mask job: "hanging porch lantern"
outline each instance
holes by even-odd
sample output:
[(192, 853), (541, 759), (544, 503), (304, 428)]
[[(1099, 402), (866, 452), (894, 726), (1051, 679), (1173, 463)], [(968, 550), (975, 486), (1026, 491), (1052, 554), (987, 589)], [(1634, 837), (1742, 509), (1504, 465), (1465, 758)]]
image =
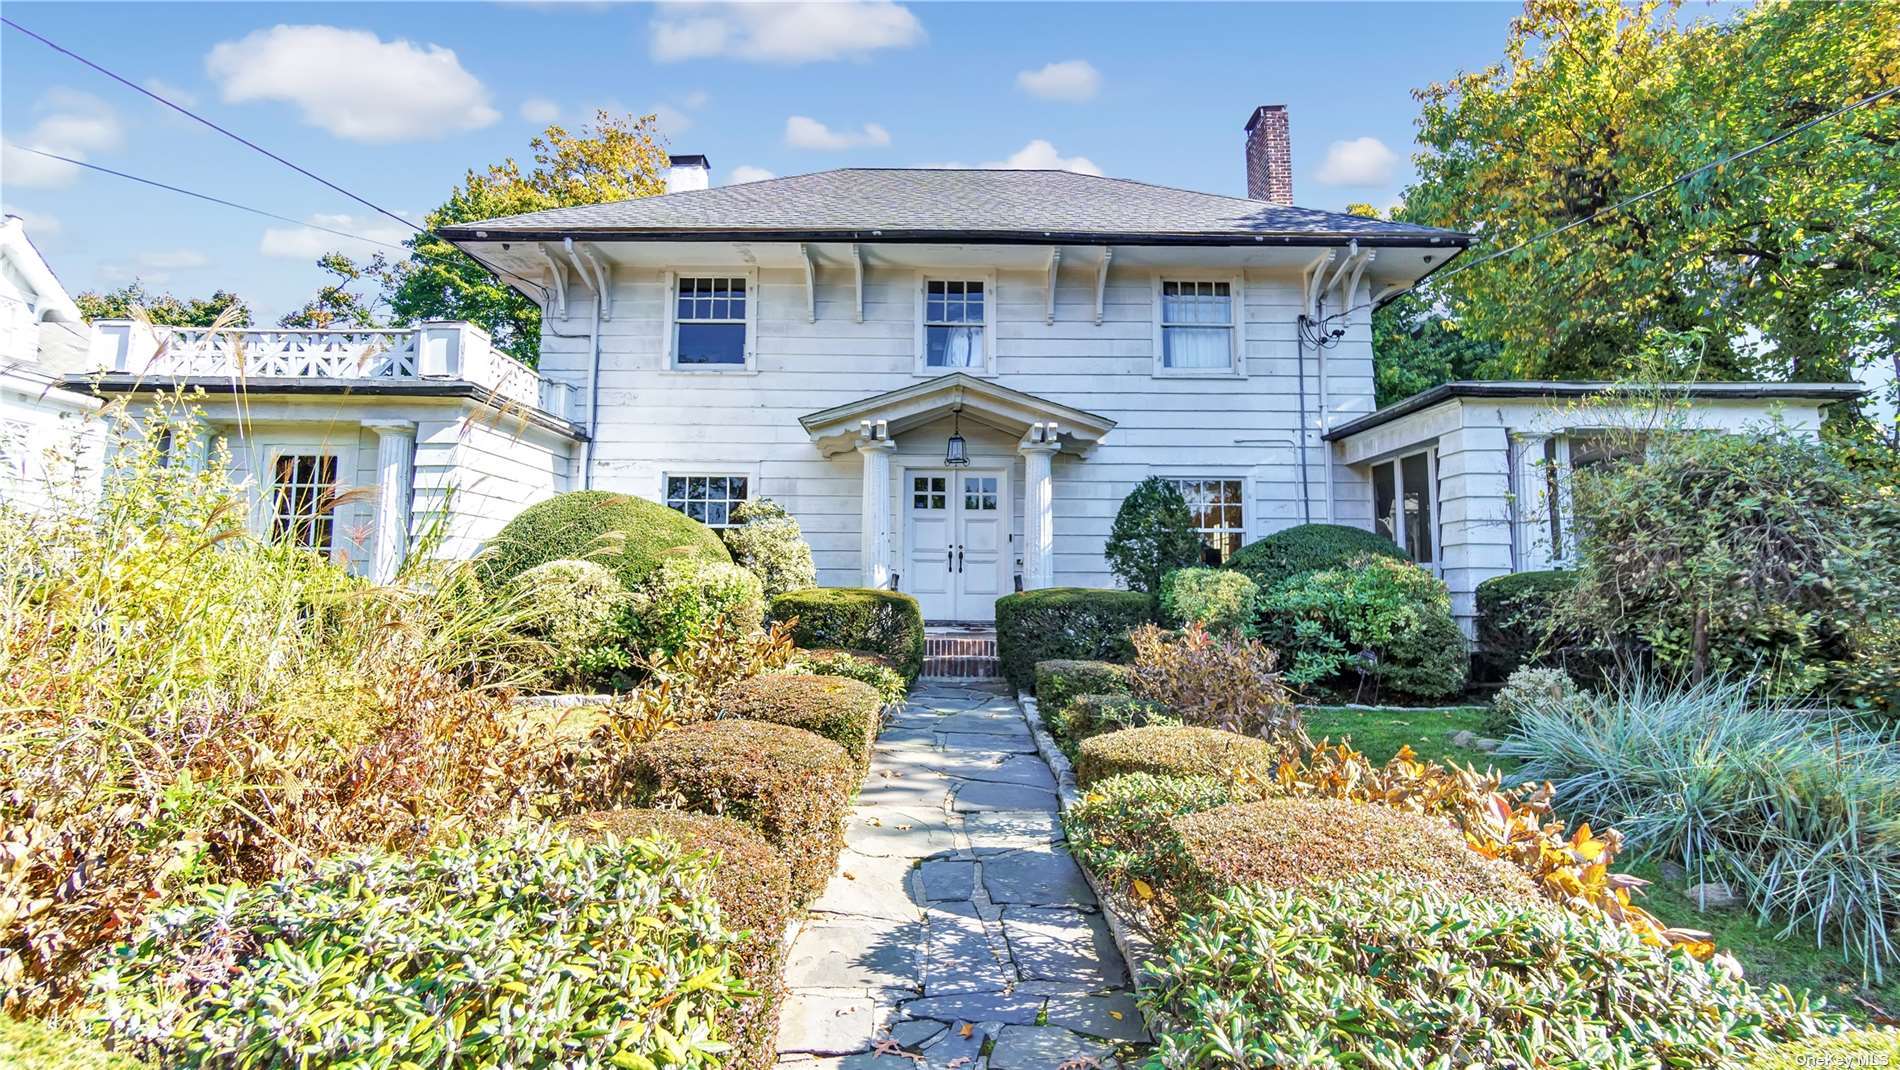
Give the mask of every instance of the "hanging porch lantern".
[(969, 464), (966, 441), (960, 433), (960, 406), (953, 412), (953, 433), (947, 441), (944, 464), (950, 467), (963, 467)]

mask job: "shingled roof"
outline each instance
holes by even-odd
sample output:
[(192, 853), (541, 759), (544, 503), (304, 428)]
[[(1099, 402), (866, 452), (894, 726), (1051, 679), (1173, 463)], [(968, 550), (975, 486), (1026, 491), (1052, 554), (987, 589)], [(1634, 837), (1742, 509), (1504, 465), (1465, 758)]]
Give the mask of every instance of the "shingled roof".
[(1465, 246), (1469, 238), (1457, 232), (1063, 171), (1037, 170), (851, 168), (595, 205), (561, 208), (445, 227), (440, 232), (449, 240), (551, 239), (569, 236), (611, 240), (980, 240), (994, 242), (1098, 242), (1213, 245), (1266, 243), (1319, 244), (1355, 239), (1366, 245)]

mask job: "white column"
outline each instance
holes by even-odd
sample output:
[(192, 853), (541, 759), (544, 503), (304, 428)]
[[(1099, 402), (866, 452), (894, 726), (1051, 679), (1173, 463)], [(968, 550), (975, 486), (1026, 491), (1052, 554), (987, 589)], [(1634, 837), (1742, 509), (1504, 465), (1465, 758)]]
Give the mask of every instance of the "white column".
[(372, 577), (375, 582), (386, 583), (394, 579), (405, 560), (409, 541), (414, 476), (415, 424), (409, 421), (365, 421), (365, 426), (375, 431), (378, 437), (377, 461), (378, 491), (376, 502), (376, 529)]
[(882, 588), (888, 585), (891, 577), (892, 509), (891, 457), (896, 445), (887, 437), (879, 437), (874, 433), (859, 439), (857, 448), (863, 461), (862, 477), (861, 554), (862, 585), (871, 588)]
[(1051, 435), (1047, 441), (1026, 441), (1019, 447), (1024, 459), (1024, 589), (1035, 589), (1053, 586), (1054, 575), (1052, 460), (1061, 443)]

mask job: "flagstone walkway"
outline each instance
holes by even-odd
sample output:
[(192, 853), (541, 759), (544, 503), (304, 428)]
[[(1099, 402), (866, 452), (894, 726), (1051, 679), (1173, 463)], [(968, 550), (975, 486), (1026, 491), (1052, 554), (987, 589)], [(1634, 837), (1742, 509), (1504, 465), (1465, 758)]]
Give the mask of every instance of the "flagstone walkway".
[(923, 682), (883, 733), (847, 830), (847, 851), (790, 952), (780, 1028), (780, 1066), (812, 1070), (919, 1067), (933, 1070), (1053, 1070), (1059, 1067), (1113, 1067), (1112, 1045), (1148, 1039), (1130, 993), (1124, 963), (1063, 840), (1053, 775), (1035, 751), (1025, 719), (1002, 686)]

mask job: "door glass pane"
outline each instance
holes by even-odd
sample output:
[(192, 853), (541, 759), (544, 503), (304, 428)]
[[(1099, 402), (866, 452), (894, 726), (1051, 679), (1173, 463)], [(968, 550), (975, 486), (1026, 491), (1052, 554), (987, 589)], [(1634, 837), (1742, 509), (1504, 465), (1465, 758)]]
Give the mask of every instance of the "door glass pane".
[(1405, 457), (1400, 462), (1405, 491), (1403, 506), (1404, 513), (1403, 522), (1406, 538), (1405, 545), (1419, 564), (1428, 564), (1434, 561), (1432, 539), (1434, 527), (1428, 458), (1422, 453)]
[(1396, 488), (1395, 465), (1389, 462), (1373, 466), (1373, 478), (1375, 531), (1396, 543), (1399, 539), (1394, 514)]

